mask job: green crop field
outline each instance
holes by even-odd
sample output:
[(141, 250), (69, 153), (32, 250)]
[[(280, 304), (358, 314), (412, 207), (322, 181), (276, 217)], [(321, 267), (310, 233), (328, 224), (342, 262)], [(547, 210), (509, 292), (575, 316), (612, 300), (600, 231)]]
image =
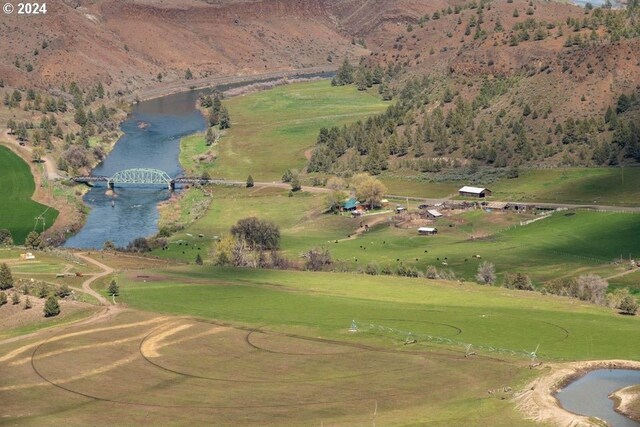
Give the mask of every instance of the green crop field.
[(379, 96), (366, 92), (359, 92), (353, 86), (343, 87), (332, 87), (327, 79), (315, 82), (297, 83), (254, 94), (228, 99), (225, 103), (229, 110), (233, 126), (219, 142), (219, 156), (215, 165), (215, 174), (229, 179), (246, 179), (250, 173), (256, 181), (279, 180), (285, 170), (294, 168), (303, 169), (306, 163), (305, 151), (314, 146), (319, 129), (323, 127), (339, 126), (384, 111), (390, 103), (379, 100)]
[(0, 189), (0, 228), (9, 229), (12, 233), (15, 243), (22, 244), (27, 234), (33, 231), (36, 217), (44, 213), (46, 227), (51, 226), (57, 217), (58, 211), (31, 200), (36, 187), (28, 165), (18, 156), (5, 147), (0, 146), (0, 180), (1, 184)]

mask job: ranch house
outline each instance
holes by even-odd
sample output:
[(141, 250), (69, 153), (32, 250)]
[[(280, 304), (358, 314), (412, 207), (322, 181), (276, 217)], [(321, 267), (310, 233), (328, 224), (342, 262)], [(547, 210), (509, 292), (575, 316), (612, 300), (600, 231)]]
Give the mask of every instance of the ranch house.
[(483, 198), (489, 196), (492, 194), (491, 190), (484, 188), (475, 187), (467, 186), (463, 186), (459, 191), (460, 196), (467, 197)]

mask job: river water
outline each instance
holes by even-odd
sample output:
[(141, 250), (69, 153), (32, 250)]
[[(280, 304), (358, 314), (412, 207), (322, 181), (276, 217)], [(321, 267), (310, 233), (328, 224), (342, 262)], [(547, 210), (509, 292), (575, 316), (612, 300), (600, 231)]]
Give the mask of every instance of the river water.
[[(93, 170), (92, 175), (111, 176), (118, 171), (135, 168), (150, 168), (163, 170), (171, 177), (179, 176), (182, 171), (179, 164), (179, 142), (182, 137), (205, 129), (206, 123), (201, 113), (196, 108), (196, 101), (201, 93), (211, 91), (211, 89), (185, 92), (138, 103), (121, 127), (124, 134), (103, 162)], [(68, 239), (63, 246), (74, 248), (101, 249), (105, 241), (110, 240), (118, 247), (125, 246), (137, 237), (147, 237), (157, 233), (158, 211), (158, 203), (168, 199), (170, 195), (169, 189), (156, 186), (152, 187), (116, 187), (116, 198), (106, 195), (106, 184), (98, 184), (85, 195), (83, 200), (91, 209), (84, 226), (78, 233)], [(260, 79), (255, 81), (219, 86), (219, 90), (223, 91), (231, 88), (275, 79)], [(300, 74), (300, 78), (331, 77), (333, 73)]]
[(613, 427), (639, 427), (640, 423), (634, 421), (616, 412), (613, 408), (613, 401), (607, 397), (613, 392), (625, 387), (640, 383), (640, 371), (636, 370), (614, 369), (601, 369), (592, 371), (579, 379), (573, 382), (556, 394), (563, 408), (577, 414), (588, 416), (595, 416), (606, 421)]
[[(92, 171), (93, 175), (111, 176), (118, 171), (134, 168), (151, 168), (163, 170), (173, 177), (180, 175), (182, 171), (179, 165), (179, 142), (182, 137), (205, 129), (205, 120), (195, 106), (199, 92), (192, 91), (168, 96), (136, 104), (127, 120), (122, 123), (121, 128), (124, 134), (103, 162)], [(111, 240), (117, 246), (124, 246), (135, 238), (153, 235), (157, 230), (158, 213), (157, 204), (170, 197), (169, 189), (156, 186), (152, 187), (116, 187), (116, 197), (106, 195), (106, 185), (102, 184), (91, 189), (84, 197), (84, 201), (91, 209), (85, 225), (78, 233), (67, 240), (64, 246), (79, 248), (101, 248), (106, 240)]]

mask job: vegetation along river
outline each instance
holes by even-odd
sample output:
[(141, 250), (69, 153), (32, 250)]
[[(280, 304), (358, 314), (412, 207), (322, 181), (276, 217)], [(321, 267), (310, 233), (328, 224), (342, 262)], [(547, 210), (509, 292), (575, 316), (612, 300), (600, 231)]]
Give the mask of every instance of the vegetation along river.
[[(178, 177), (182, 172), (179, 162), (180, 139), (184, 136), (205, 130), (205, 119), (196, 107), (196, 101), (202, 92), (211, 92), (211, 88), (203, 90), (184, 92), (141, 102), (135, 105), (131, 114), (120, 126), (124, 134), (103, 162), (94, 169), (92, 175), (112, 176), (119, 171), (138, 168), (149, 168), (162, 170), (172, 177)], [(119, 247), (125, 246), (135, 238), (152, 236), (157, 232), (158, 212), (158, 203), (170, 198), (170, 190), (162, 186), (121, 186), (115, 188), (115, 197), (106, 194), (106, 184), (100, 182), (84, 196), (84, 201), (91, 209), (84, 226), (79, 232), (66, 241), (65, 246), (75, 248), (102, 248), (105, 241), (109, 240)], [(235, 87), (248, 85), (266, 80), (258, 80), (217, 87), (222, 91)], [(330, 77), (332, 73), (301, 74), (300, 78)]]
[(567, 386), (556, 395), (563, 408), (577, 414), (588, 416), (595, 416), (605, 421), (613, 427), (640, 427), (639, 423), (618, 413), (614, 409), (614, 402), (607, 396), (618, 390), (631, 385), (640, 384), (640, 371), (620, 369), (598, 369), (590, 372)]

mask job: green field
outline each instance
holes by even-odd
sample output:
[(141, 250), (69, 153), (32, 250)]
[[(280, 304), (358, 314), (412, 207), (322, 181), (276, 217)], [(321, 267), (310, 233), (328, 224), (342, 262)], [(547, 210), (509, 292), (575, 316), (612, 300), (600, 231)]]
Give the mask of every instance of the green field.
[[(475, 185), (489, 187), (493, 192), (492, 198), (496, 200), (558, 203), (624, 206), (640, 206), (640, 167), (628, 168), (566, 168), (544, 169), (521, 169), (518, 178), (512, 179), (501, 178), (496, 182), (479, 182)], [(470, 184), (466, 181), (430, 181), (424, 177), (412, 175), (404, 177), (395, 175), (391, 176), (382, 175), (381, 179), (387, 185), (389, 194), (429, 198), (437, 198), (455, 195), (459, 187)]]
[(323, 127), (339, 126), (384, 111), (390, 103), (381, 101), (377, 95), (366, 92), (358, 92), (354, 86), (332, 87), (327, 79), (314, 82), (296, 83), (245, 96), (235, 97), (225, 101), (232, 119), (232, 127), (219, 143), (219, 156), (215, 166), (215, 175), (230, 179), (245, 179), (251, 174), (256, 181), (279, 180), (286, 169), (304, 169), (306, 162), (305, 151), (314, 146), (319, 129)]
[(35, 218), (44, 213), (47, 228), (53, 224), (59, 213), (55, 210), (30, 199), (35, 191), (35, 184), (29, 166), (18, 156), (5, 147), (0, 146), (0, 179), (2, 183), (0, 187), (0, 202), (2, 206), (0, 210), (0, 228), (5, 228), (11, 230), (15, 244), (22, 244), (27, 234), (34, 230)]
[[(130, 270), (118, 276), (121, 292), (117, 304), (129, 307), (97, 320), (68, 326), (54, 334), (0, 343), (0, 364), (3, 368), (3, 414), (7, 423), (33, 426), (63, 423), (70, 426), (148, 423), (166, 425), (205, 424), (215, 419), (215, 425), (267, 425), (271, 426), (328, 425), (369, 426), (374, 418), (377, 425), (450, 425), (534, 426), (515, 409), (514, 396), (523, 392), (528, 381), (548, 371), (547, 361), (621, 358), (638, 360), (640, 353), (636, 343), (640, 338), (640, 318), (619, 315), (611, 310), (565, 298), (452, 282), (339, 273), (321, 273), (183, 266)], [(529, 369), (529, 353), (539, 345), (538, 360), (545, 362), (541, 369)], [(476, 354), (465, 357), (469, 343)], [(26, 399), (30, 402), (28, 414), (22, 409)], [(355, 320), (358, 331), (348, 332)]]

